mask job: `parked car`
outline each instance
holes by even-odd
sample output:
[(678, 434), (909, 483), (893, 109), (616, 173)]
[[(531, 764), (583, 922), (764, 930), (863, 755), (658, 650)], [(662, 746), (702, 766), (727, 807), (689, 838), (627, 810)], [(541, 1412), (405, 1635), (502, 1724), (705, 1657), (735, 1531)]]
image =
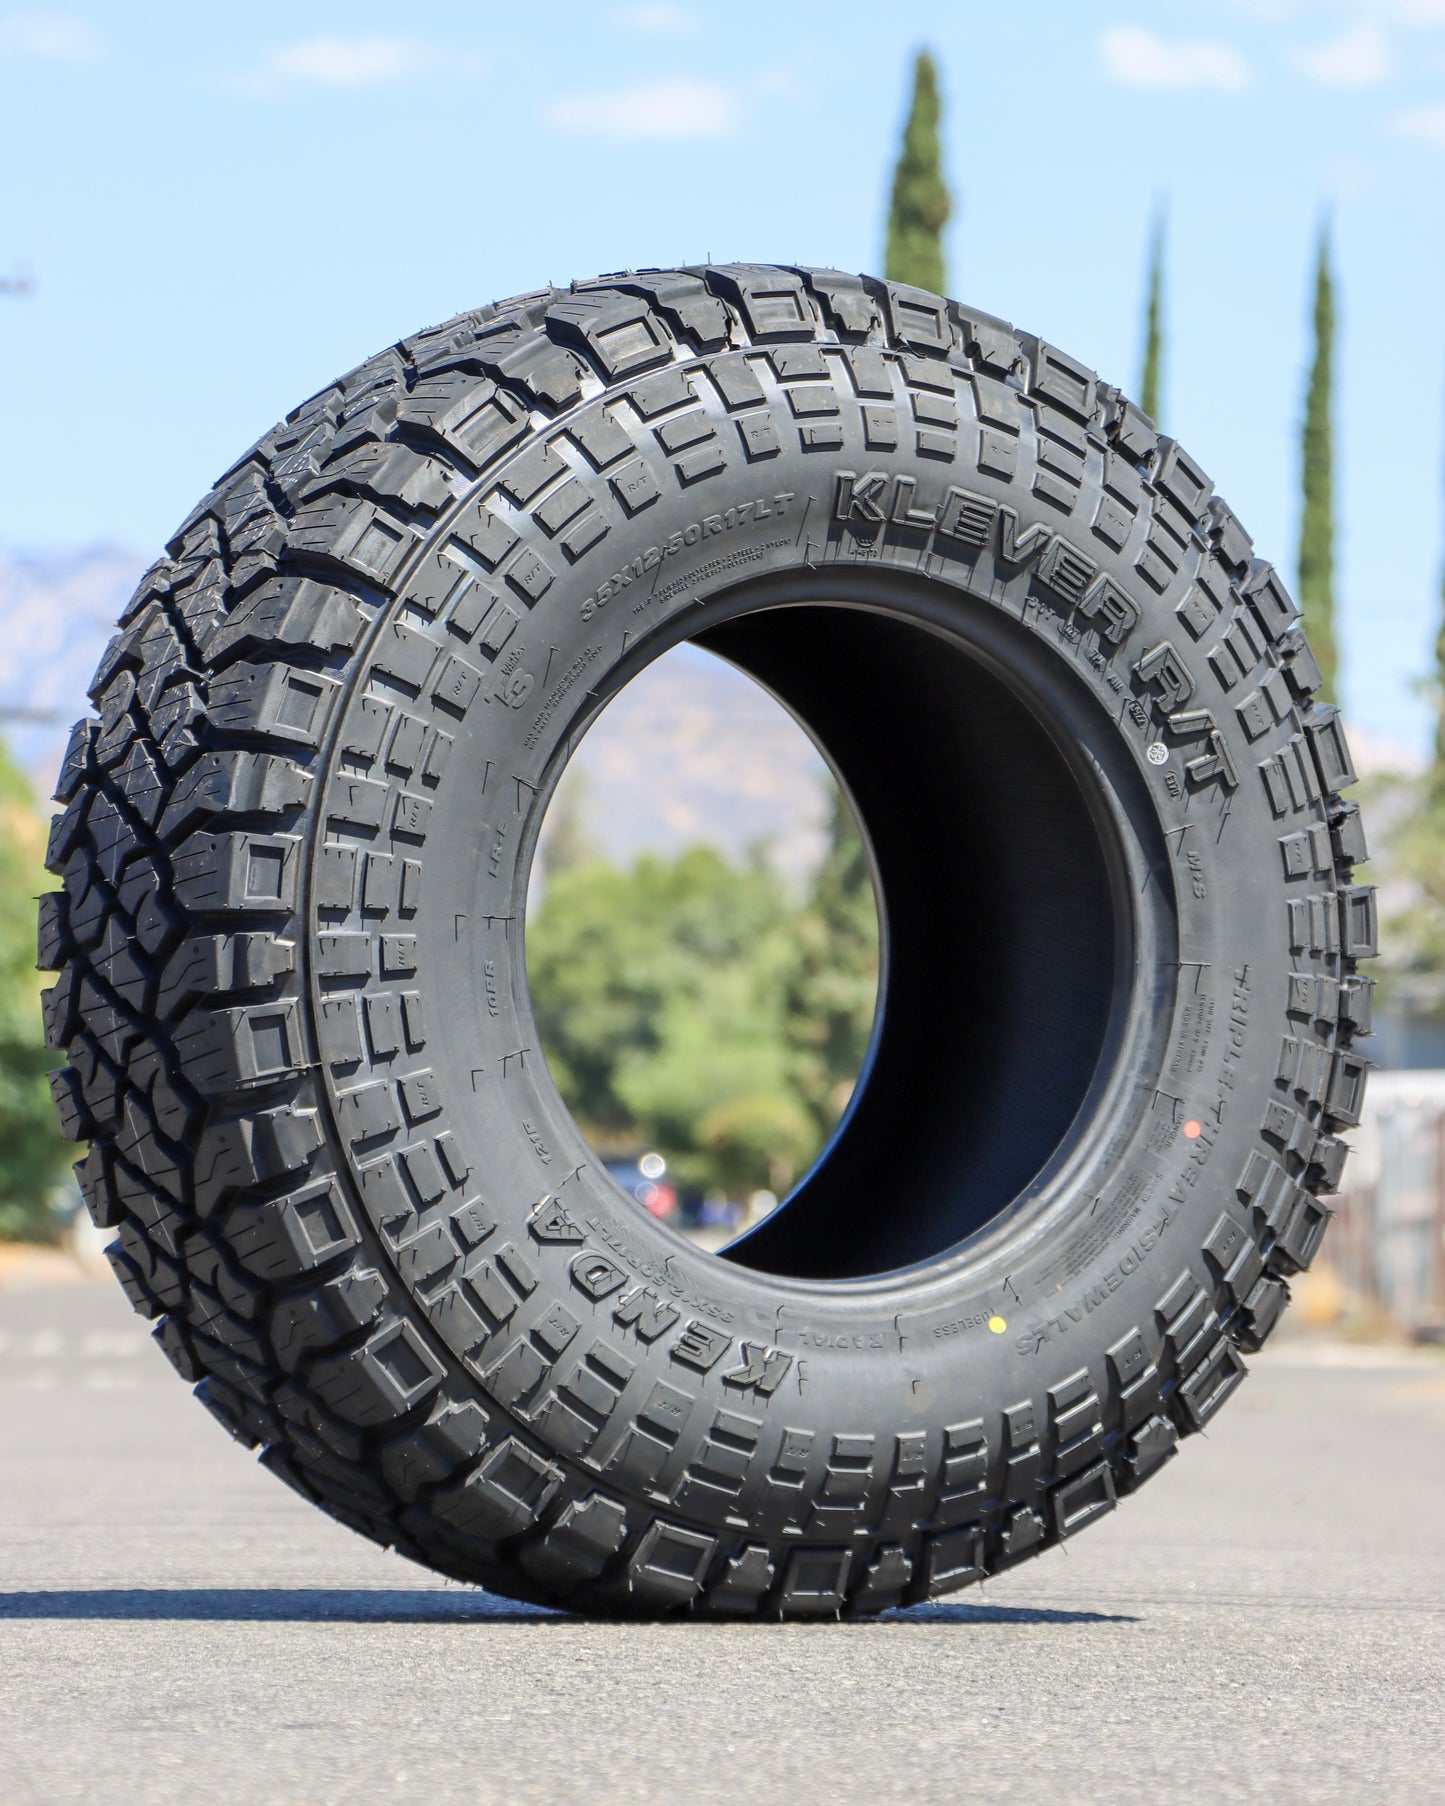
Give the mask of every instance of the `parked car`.
[(676, 1190), (666, 1177), (666, 1160), (656, 1151), (646, 1151), (634, 1160), (610, 1159), (604, 1162), (605, 1168), (615, 1181), (653, 1216), (662, 1221), (679, 1222), (679, 1202)]

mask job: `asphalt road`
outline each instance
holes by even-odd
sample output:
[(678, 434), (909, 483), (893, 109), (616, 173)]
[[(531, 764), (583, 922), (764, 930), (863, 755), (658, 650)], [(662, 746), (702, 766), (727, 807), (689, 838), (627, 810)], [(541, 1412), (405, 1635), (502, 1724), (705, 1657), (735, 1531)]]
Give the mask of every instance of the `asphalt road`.
[(613, 1626), (521, 1608), (443, 1582), (368, 1545), (299, 1503), (194, 1404), (110, 1283), (0, 1295), (0, 1802), (424, 1802), (811, 1806), (828, 1802), (1299, 1802), (1445, 1800), (1445, 1359), (1289, 1346), (1265, 1355), (1207, 1440), (1198, 1437), (1140, 1496), (1073, 1544), (958, 1600), (864, 1624)]

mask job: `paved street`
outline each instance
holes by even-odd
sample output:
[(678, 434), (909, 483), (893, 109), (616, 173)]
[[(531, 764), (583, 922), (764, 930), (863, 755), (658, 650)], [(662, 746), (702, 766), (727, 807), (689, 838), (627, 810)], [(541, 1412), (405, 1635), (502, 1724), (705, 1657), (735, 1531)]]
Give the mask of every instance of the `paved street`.
[(469, 1802), (705, 1803), (836, 1802), (1383, 1802), (1445, 1799), (1445, 1358), (1289, 1345), (1265, 1356), (1217, 1426), (1128, 1506), (1071, 1546), (960, 1600), (861, 1625), (605, 1625), (529, 1610), (445, 1584), (311, 1512), (228, 1441), (175, 1378), (111, 1283), (0, 1292), (0, 1802)]

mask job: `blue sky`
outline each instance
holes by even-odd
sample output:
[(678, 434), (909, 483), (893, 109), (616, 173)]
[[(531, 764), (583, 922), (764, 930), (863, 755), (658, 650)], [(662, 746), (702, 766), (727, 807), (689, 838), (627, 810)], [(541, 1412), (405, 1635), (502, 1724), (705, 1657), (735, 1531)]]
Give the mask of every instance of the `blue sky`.
[(1169, 204), (1167, 419), (1240, 513), (1263, 552), (1292, 573), (1310, 246), (1321, 207), (1332, 208), (1342, 313), (1338, 429), (1345, 700), (1360, 725), (1407, 745), (1424, 745), (1428, 715), (1410, 684), (1427, 667), (1445, 535), (1442, 482), (1445, 346), (1445, 0), (1137, 0), (913, 3), (565, 0), (529, 5), (248, 0), (246, 7), (95, 4), (11, 12), (0, 3), (0, 275), (34, 274), (29, 297), (0, 297), (0, 550), (51, 553), (108, 540), (149, 556), (219, 470), (288, 407), (387, 341), (466, 306), (576, 274), (707, 256), (805, 261), (874, 270), (911, 49), (932, 44), (944, 70), (948, 167), (959, 205), (949, 247), (952, 291), (1052, 339), (1114, 380), (1136, 384), (1142, 271), (1149, 216), (1159, 196)]

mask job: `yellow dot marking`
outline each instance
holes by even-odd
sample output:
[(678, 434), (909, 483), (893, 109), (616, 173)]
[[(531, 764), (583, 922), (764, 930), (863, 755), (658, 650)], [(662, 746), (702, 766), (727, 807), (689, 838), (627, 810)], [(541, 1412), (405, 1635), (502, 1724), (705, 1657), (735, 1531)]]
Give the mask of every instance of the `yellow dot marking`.
[(1003, 1334), (1007, 1328), (1006, 1320), (1001, 1316), (995, 1314), (988, 1319), (988, 1327), (994, 1334)]

